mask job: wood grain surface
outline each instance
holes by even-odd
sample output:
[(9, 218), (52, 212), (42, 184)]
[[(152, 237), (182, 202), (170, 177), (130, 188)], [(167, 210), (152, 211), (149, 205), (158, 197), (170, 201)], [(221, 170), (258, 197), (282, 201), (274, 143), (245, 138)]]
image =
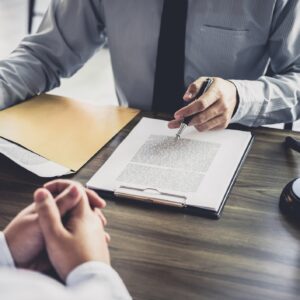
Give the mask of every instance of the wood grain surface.
[[(109, 201), (105, 213), (109, 221), (108, 231), (113, 238), (110, 247), (113, 267), (120, 273), (134, 299), (147, 299), (151, 300), (168, 299), (300, 299), (300, 227), (286, 219), (279, 211), (278, 206), (279, 197), (283, 186), (295, 177), (300, 176), (300, 155), (284, 148), (282, 144), (287, 132), (271, 129), (254, 129), (255, 141), (230, 195), (220, 220), (213, 220), (149, 206), (145, 207), (122, 201)], [(4, 228), (9, 221), (23, 208), (32, 202), (32, 192), (45, 181), (20, 168), (3, 156), (0, 156), (0, 229)], [(137, 117), (72, 178), (84, 184), (107, 159), (140, 118)], [(299, 138), (299, 134), (290, 134)]]

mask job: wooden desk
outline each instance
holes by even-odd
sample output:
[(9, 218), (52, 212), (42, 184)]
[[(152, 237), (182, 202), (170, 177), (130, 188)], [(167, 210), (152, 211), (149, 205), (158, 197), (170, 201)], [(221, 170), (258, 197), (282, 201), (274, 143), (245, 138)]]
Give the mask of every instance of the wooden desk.
[[(105, 213), (109, 221), (108, 230), (112, 237), (111, 247), (112, 263), (123, 279), (134, 298), (154, 300), (167, 299), (299, 299), (300, 289), (300, 229), (289, 223), (278, 211), (278, 201), (282, 188), (287, 182), (300, 174), (300, 154), (284, 150), (282, 143), (286, 133), (281, 131), (268, 129), (257, 129), (255, 142), (236, 182), (220, 220), (216, 221), (195, 216), (178, 213), (165, 209), (147, 208), (120, 202), (109, 201)], [(0, 226), (1, 230), (23, 207), (32, 202), (32, 192), (44, 182), (1, 156), (0, 161)], [(138, 117), (112, 141), (73, 178), (85, 183), (104, 162), (137, 122)]]

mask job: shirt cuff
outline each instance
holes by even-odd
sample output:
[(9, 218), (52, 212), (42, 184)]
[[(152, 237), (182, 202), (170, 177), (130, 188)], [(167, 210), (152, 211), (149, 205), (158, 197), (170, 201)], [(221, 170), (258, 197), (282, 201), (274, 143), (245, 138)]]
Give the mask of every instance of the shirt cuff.
[(15, 268), (15, 264), (6, 240), (5, 236), (3, 232), (0, 232), (0, 266), (2, 267)]
[(264, 97), (260, 97), (260, 90), (264, 87), (259, 87), (262, 83), (257, 81), (241, 80), (230, 80), (236, 87), (239, 97), (239, 104), (237, 110), (232, 118), (230, 123), (240, 123), (247, 126), (255, 126), (255, 123), (261, 111)]
[(78, 266), (73, 270), (69, 274), (66, 279), (66, 285), (69, 287), (74, 287), (78, 285), (83, 284), (90, 281), (96, 280), (98, 281), (109, 290), (108, 294), (115, 295), (117, 299), (132, 299), (127, 290), (122, 280), (119, 276), (117, 272), (110, 266), (104, 263), (96, 261), (91, 261), (82, 264)]

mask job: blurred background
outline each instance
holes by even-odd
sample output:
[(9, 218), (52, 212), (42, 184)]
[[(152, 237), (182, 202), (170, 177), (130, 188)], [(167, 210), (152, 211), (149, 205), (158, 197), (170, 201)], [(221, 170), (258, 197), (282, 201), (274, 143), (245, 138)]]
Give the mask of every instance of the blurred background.
[[(86, 101), (101, 105), (117, 105), (117, 101), (114, 89), (113, 76), (111, 66), (109, 50), (105, 48), (99, 51), (89, 62), (70, 79), (63, 79), (60, 87), (50, 92), (53, 94), (61, 95), (84, 101)], [(0, 0), (0, 60), (6, 58), (9, 54), (18, 44), (24, 36), (28, 34), (28, 26), (31, 19), (32, 21), (32, 34), (36, 31), (44, 13), (49, 5), (50, 0)], [(29, 11), (30, 3), (34, 3), (33, 10), (36, 16), (30, 17)], [(300, 121), (294, 123), (294, 131), (300, 131)], [(277, 124), (269, 127), (283, 128), (283, 124)]]
[[(113, 105), (118, 105), (114, 89), (113, 78), (108, 48), (106, 48), (100, 50), (89, 62), (70, 79), (63, 79), (60, 87), (52, 91), (51, 94), (61, 95), (84, 101), (88, 101), (102, 105), (112, 104)], [(28, 34), (29, 16), (29, 6), (30, 0), (0, 0), (0, 59), (5, 59), (9, 54), (19, 43), (24, 36)], [(32, 18), (32, 32), (36, 31), (41, 21), (43, 13), (47, 10), (50, 0), (35, 0), (34, 11), (37, 15)]]

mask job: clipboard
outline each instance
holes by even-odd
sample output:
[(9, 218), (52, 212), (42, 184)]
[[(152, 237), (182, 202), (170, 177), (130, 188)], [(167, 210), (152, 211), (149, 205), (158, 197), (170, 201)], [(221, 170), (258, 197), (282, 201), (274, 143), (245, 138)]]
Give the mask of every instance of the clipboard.
[[(218, 204), (216, 209), (212, 209), (204, 206), (196, 206), (189, 202), (188, 196), (182, 192), (170, 191), (166, 192), (156, 187), (150, 186), (146, 186), (142, 187), (133, 183), (127, 184), (122, 183), (116, 186), (111, 185), (106, 182), (99, 182), (103, 180), (103, 174), (107, 173), (107, 168), (113, 167), (113, 164), (108, 161), (106, 165), (101, 168), (87, 184), (88, 187), (96, 190), (100, 195), (109, 197), (114, 199), (114, 200), (140, 203), (141, 205), (163, 207), (170, 209), (212, 218), (216, 219), (220, 218), (222, 212), (234, 183), (245, 160), (253, 142), (254, 138), (252, 134), (248, 132), (245, 141), (247, 141), (243, 148), (243, 152), (240, 154), (240, 158), (232, 174), (220, 201)], [(112, 161), (116, 159), (120, 153), (113, 153)], [(153, 126), (152, 122), (156, 122), (152, 120), (148, 123)], [(138, 138), (137, 130), (134, 134), (136, 134), (135, 138)], [(121, 149), (125, 151), (126, 146)], [(159, 122), (165, 122), (163, 121), (155, 120)], [(194, 130), (190, 128), (187, 130)]]
[(120, 201), (128, 203), (130, 205), (137, 205), (146, 208), (155, 208), (160, 210), (164, 209), (178, 213), (185, 213), (202, 217), (218, 220), (221, 216), (224, 208), (234, 185), (237, 179), (242, 167), (253, 144), (254, 140), (254, 136), (251, 134), (252, 136), (247, 148), (244, 153), (243, 157), (228, 187), (218, 211), (212, 211), (204, 208), (200, 208), (187, 205), (186, 201), (186, 197), (175, 195), (164, 195), (167, 196), (172, 196), (170, 197), (161, 197), (157, 194), (156, 196), (142, 192), (141, 190), (130, 187), (121, 186), (112, 192), (101, 190), (96, 189), (97, 193), (102, 197), (112, 199), (113, 201), (120, 202)]

